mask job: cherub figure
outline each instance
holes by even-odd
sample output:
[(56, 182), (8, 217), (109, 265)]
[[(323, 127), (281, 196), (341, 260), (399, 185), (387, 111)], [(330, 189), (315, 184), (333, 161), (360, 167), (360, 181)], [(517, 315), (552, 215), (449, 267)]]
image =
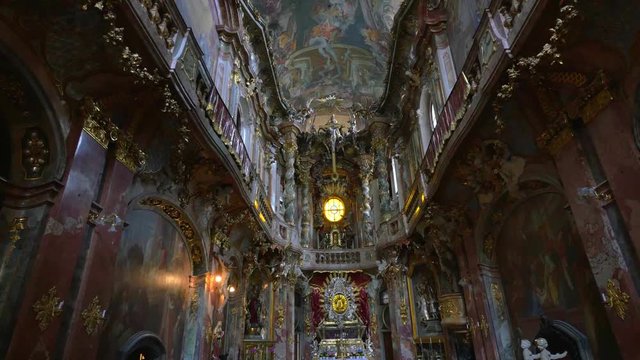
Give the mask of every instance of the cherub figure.
[(542, 360), (546, 360), (559, 359), (563, 358), (567, 356), (567, 351), (562, 352), (564, 353), (555, 354), (551, 354), (550, 351), (546, 350), (548, 346), (548, 341), (544, 338), (538, 338), (534, 340), (536, 345), (540, 351), (539, 358)]
[(531, 345), (532, 345), (530, 341), (526, 339), (522, 339), (521, 342), (521, 347), (523, 350), (522, 355), (523, 353), (523, 359), (526, 360), (531, 360), (538, 359), (542, 356), (539, 354), (533, 354), (531, 350), (530, 349)]

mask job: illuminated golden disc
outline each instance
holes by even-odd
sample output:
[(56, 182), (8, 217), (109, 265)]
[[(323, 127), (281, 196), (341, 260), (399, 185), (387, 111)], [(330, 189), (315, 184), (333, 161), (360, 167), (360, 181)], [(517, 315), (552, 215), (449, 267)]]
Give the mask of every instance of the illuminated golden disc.
[(336, 313), (340, 314), (344, 313), (347, 309), (348, 305), (348, 300), (346, 296), (343, 294), (339, 293), (334, 295), (331, 302), (332, 308)]
[(326, 200), (323, 207), (323, 212), (326, 219), (331, 222), (336, 222), (340, 221), (343, 217), (345, 213), (345, 208), (344, 204), (342, 200), (336, 197), (333, 197)]

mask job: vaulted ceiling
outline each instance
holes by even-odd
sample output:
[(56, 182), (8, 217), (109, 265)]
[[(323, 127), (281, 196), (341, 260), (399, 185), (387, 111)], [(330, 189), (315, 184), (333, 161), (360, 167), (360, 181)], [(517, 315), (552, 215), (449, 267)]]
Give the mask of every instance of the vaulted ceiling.
[(353, 107), (368, 107), (378, 102), (384, 92), (387, 69), (392, 43), (391, 32), (396, 14), (403, 0), (250, 0), (256, 13), (263, 20), (271, 45), (270, 52), (283, 100), (290, 108), (298, 110), (312, 108), (319, 114), (326, 114)]

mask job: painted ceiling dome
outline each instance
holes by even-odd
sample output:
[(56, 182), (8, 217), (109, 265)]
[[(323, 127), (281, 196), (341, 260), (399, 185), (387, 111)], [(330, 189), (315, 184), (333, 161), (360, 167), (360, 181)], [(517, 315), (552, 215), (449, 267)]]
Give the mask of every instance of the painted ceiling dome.
[(251, 0), (254, 10), (261, 16), (270, 38), (272, 57), (283, 100), (294, 109), (314, 108), (320, 113), (344, 109), (354, 106), (369, 106), (377, 102), (383, 94), (385, 78), (391, 43), (391, 30), (395, 16), (401, 4), (402, 0)]

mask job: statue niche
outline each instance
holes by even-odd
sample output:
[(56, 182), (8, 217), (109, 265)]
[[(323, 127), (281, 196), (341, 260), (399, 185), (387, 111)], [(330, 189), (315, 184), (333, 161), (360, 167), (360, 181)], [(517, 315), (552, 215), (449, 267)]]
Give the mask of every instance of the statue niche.
[(247, 289), (245, 303), (245, 334), (247, 338), (266, 340), (266, 335), (270, 326), (269, 321), (269, 311), (270, 287), (268, 286), (269, 280), (263, 271), (254, 271), (250, 278), (249, 284)]

